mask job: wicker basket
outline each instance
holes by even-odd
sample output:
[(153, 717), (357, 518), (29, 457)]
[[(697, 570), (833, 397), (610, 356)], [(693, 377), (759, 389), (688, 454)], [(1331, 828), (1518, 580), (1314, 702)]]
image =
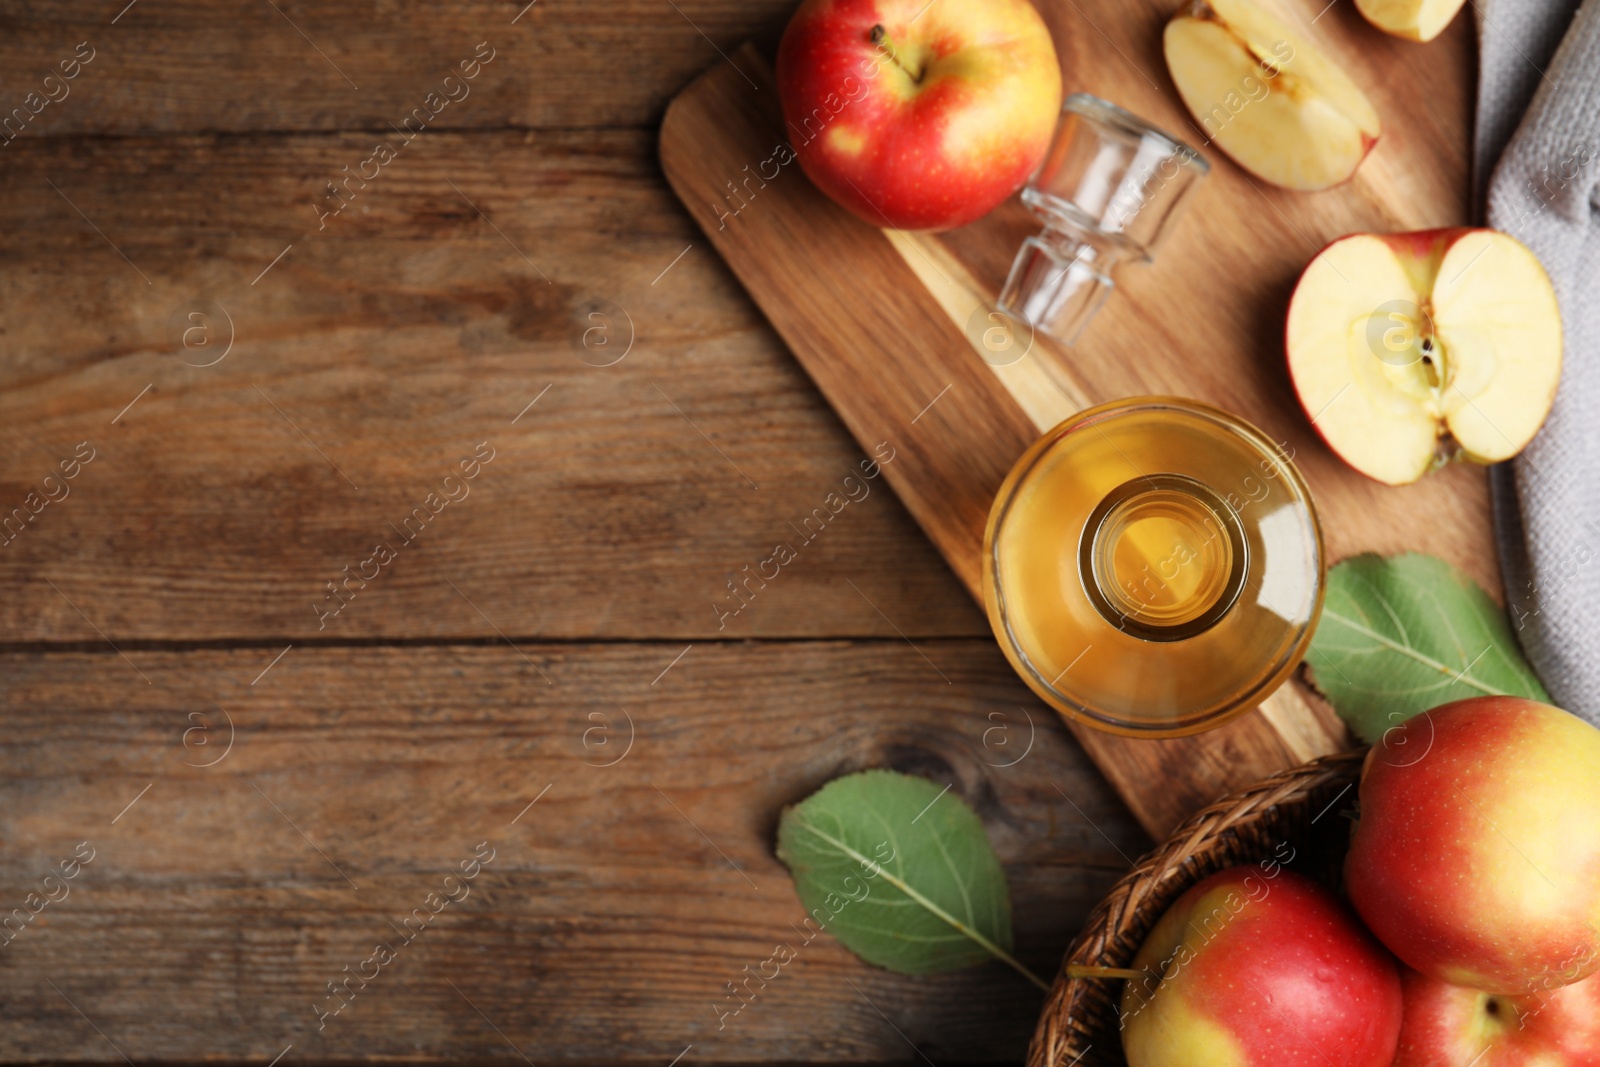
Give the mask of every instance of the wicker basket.
[(1284, 867), (1336, 887), (1350, 829), (1340, 812), (1354, 803), (1352, 784), (1358, 779), (1364, 749), (1327, 757), (1293, 768), (1216, 802), (1189, 819), (1164, 844), (1142, 859), (1096, 908), (1065, 959), (1046, 1002), (1029, 1051), (1027, 1067), (1124, 1067), (1117, 1007), (1124, 983), (1119, 979), (1066, 977), (1068, 966), (1128, 967), (1151, 928), (1178, 896), (1201, 878), (1224, 868), (1271, 859), (1286, 860)]

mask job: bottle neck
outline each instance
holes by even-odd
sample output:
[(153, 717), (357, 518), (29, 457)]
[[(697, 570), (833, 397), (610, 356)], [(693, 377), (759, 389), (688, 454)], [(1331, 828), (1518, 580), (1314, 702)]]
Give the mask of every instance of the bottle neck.
[(1129, 635), (1150, 641), (1167, 642), (1189, 639), (1205, 632), (1226, 616), (1241, 594), (1249, 568), (1249, 548), (1238, 515), (1214, 490), (1191, 478), (1174, 474), (1157, 474), (1131, 479), (1110, 492), (1093, 510), (1079, 542), (1079, 575), (1091, 603), (1108, 622)]

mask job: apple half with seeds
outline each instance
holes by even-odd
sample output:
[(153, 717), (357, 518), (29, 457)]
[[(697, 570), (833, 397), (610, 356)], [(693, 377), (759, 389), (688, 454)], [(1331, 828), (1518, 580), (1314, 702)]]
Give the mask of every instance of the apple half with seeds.
[(1205, 137), (1247, 171), (1272, 184), (1295, 190), (1320, 190), (1348, 180), (1382, 133), (1379, 118), (1368, 98), (1328, 55), (1290, 30), (1281, 20), (1246, 0), (1193, 0), (1165, 26), (1162, 46), (1169, 71), (1181, 97)]
[(1516, 456), (1535, 435), (1551, 409), (1560, 376), (1564, 340), (1557, 300), (1549, 279), (1535, 255), (1515, 238), (1487, 228), (1455, 228), (1386, 235), (1351, 235), (1333, 242), (1306, 266), (1293, 294), (1286, 323), (1286, 352), (1292, 383), (1310, 419), (1332, 450), (1362, 474), (1392, 486), (1410, 483), (1457, 455), (1478, 463), (1494, 463)]
[(1395, 36), (1419, 42), (1427, 42), (1438, 36), (1454, 18), (1466, 0), (1356, 0), (1356, 6), (1362, 15), (1376, 27)]

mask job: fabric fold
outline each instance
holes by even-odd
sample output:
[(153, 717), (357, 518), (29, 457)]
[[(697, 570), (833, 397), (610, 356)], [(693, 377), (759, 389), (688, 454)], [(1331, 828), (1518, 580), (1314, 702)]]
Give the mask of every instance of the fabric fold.
[(1520, 457), (1491, 469), (1496, 535), (1508, 609), (1514, 631), (1557, 704), (1600, 725), (1600, 423), (1600, 229), (1596, 217), (1600, 198), (1600, 0), (1477, 0), (1481, 60), (1473, 190), (1489, 225), (1521, 240), (1540, 258), (1554, 285), (1564, 323), (1564, 358), (1561, 382), (1549, 420)]

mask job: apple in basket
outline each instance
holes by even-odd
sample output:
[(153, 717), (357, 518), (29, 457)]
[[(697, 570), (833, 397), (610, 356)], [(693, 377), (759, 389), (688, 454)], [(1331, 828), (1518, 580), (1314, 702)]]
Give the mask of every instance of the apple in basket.
[(1344, 866), (1349, 900), (1375, 935), (1407, 965), (1440, 981), (1498, 994), (1536, 994), (1578, 981), (1600, 969), (1600, 729), (1550, 705), (1513, 697), (1485, 696), (1447, 704), (1407, 721), (1407, 733), (1424, 755), (1395, 759), (1383, 745), (1375, 746), (1365, 761), (1359, 792), (1359, 817)]
[(1573, 984), (1513, 997), (1486, 993), (1433, 979), (1406, 968), (1401, 976), (1404, 1013), (1399, 1049), (1392, 1067), (1600, 1067), (1600, 976)]
[(1148, 977), (1127, 981), (1120, 1006), (1124, 1051), (1130, 1067), (1168, 1067), (1174, 1065), (1305, 1067), (1390, 1067), (1403, 1019), (1398, 966), (1335, 894), (1316, 883), (1274, 865), (1219, 871), (1188, 889), (1159, 920), (1132, 963)]
[(828, 196), (873, 226), (915, 230), (946, 229), (977, 220), (1019, 189), (1043, 157), (1057, 121), (1062, 99), (1061, 73), (1050, 34), (1040, 15), (1024, 0), (806, 0), (791, 19), (779, 47), (776, 74), (788, 138), (806, 175)]

